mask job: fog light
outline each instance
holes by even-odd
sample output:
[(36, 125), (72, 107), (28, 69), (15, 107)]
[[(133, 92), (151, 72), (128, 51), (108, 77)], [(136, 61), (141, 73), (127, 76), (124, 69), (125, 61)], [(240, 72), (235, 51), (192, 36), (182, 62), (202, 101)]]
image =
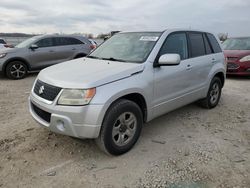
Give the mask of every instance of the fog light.
[(64, 122), (60, 120), (58, 120), (57, 123), (57, 129), (63, 132), (65, 131)]

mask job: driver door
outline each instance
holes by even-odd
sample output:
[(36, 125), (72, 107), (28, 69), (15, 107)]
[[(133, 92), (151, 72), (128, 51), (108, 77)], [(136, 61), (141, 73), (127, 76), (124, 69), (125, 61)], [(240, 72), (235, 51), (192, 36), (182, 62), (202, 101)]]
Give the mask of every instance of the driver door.
[(180, 55), (181, 61), (179, 65), (167, 66), (161, 66), (154, 69), (154, 117), (156, 117), (181, 106), (188, 101), (183, 97), (190, 92), (191, 84), (190, 75), (191, 77), (192, 73), (189, 68), (190, 64), (190, 60), (188, 58), (188, 52), (187, 37), (185, 32), (176, 32), (178, 33), (173, 33), (168, 36), (163, 45), (158, 55), (157, 62), (161, 55), (174, 53)]
[(36, 49), (30, 49), (29, 55), (28, 59), (31, 65), (32, 70), (37, 69), (41, 69), (51, 65), (55, 64), (57, 60), (56, 53), (57, 50), (55, 45), (54, 44), (53, 38), (44, 38), (34, 43), (39, 47)]

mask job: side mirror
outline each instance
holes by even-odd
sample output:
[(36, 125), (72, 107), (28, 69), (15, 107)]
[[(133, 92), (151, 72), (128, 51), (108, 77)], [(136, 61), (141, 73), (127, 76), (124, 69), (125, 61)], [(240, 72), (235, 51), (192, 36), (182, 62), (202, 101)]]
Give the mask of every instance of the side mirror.
[(39, 48), (36, 44), (32, 44), (30, 47), (31, 50), (35, 50), (35, 49)]
[(178, 54), (165, 54), (161, 56), (160, 57), (158, 63), (159, 66), (176, 65), (179, 65), (181, 60), (180, 55)]

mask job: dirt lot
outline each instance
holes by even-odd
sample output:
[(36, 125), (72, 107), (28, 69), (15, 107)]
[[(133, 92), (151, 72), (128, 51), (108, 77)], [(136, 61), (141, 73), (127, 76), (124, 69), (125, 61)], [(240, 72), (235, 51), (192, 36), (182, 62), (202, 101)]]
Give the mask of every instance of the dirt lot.
[(28, 111), (27, 98), (36, 75), (32, 75), (24, 80), (12, 81), (0, 77), (0, 187), (109, 187), (209, 187), (250, 187), (250, 83), (250, 79), (231, 78), (227, 79), (226, 84), (223, 90), (222, 99), (217, 108), (208, 111), (193, 104), (187, 106), (161, 117), (149, 123), (144, 128), (140, 140), (130, 152), (119, 157), (112, 157), (100, 152), (93, 140), (80, 140), (52, 133), (39, 126), (31, 117)]

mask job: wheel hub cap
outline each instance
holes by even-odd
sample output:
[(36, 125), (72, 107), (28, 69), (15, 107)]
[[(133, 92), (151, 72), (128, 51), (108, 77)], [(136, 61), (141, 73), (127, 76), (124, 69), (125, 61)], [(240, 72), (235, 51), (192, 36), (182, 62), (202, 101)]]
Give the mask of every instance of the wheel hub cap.
[(11, 75), (16, 78), (21, 78), (25, 73), (25, 69), (23, 65), (21, 64), (13, 64), (15, 65), (11, 66), (10, 71)]
[(219, 96), (219, 92), (220, 92), (218, 83), (214, 83), (212, 87), (212, 89), (210, 93), (210, 101), (213, 105), (214, 104), (217, 102)]
[(133, 138), (135, 134), (137, 126), (137, 120), (134, 114), (130, 112), (124, 112), (126, 113), (122, 113), (116, 120), (113, 126), (112, 135), (112, 139), (115, 144), (119, 146), (123, 146), (130, 142)]

